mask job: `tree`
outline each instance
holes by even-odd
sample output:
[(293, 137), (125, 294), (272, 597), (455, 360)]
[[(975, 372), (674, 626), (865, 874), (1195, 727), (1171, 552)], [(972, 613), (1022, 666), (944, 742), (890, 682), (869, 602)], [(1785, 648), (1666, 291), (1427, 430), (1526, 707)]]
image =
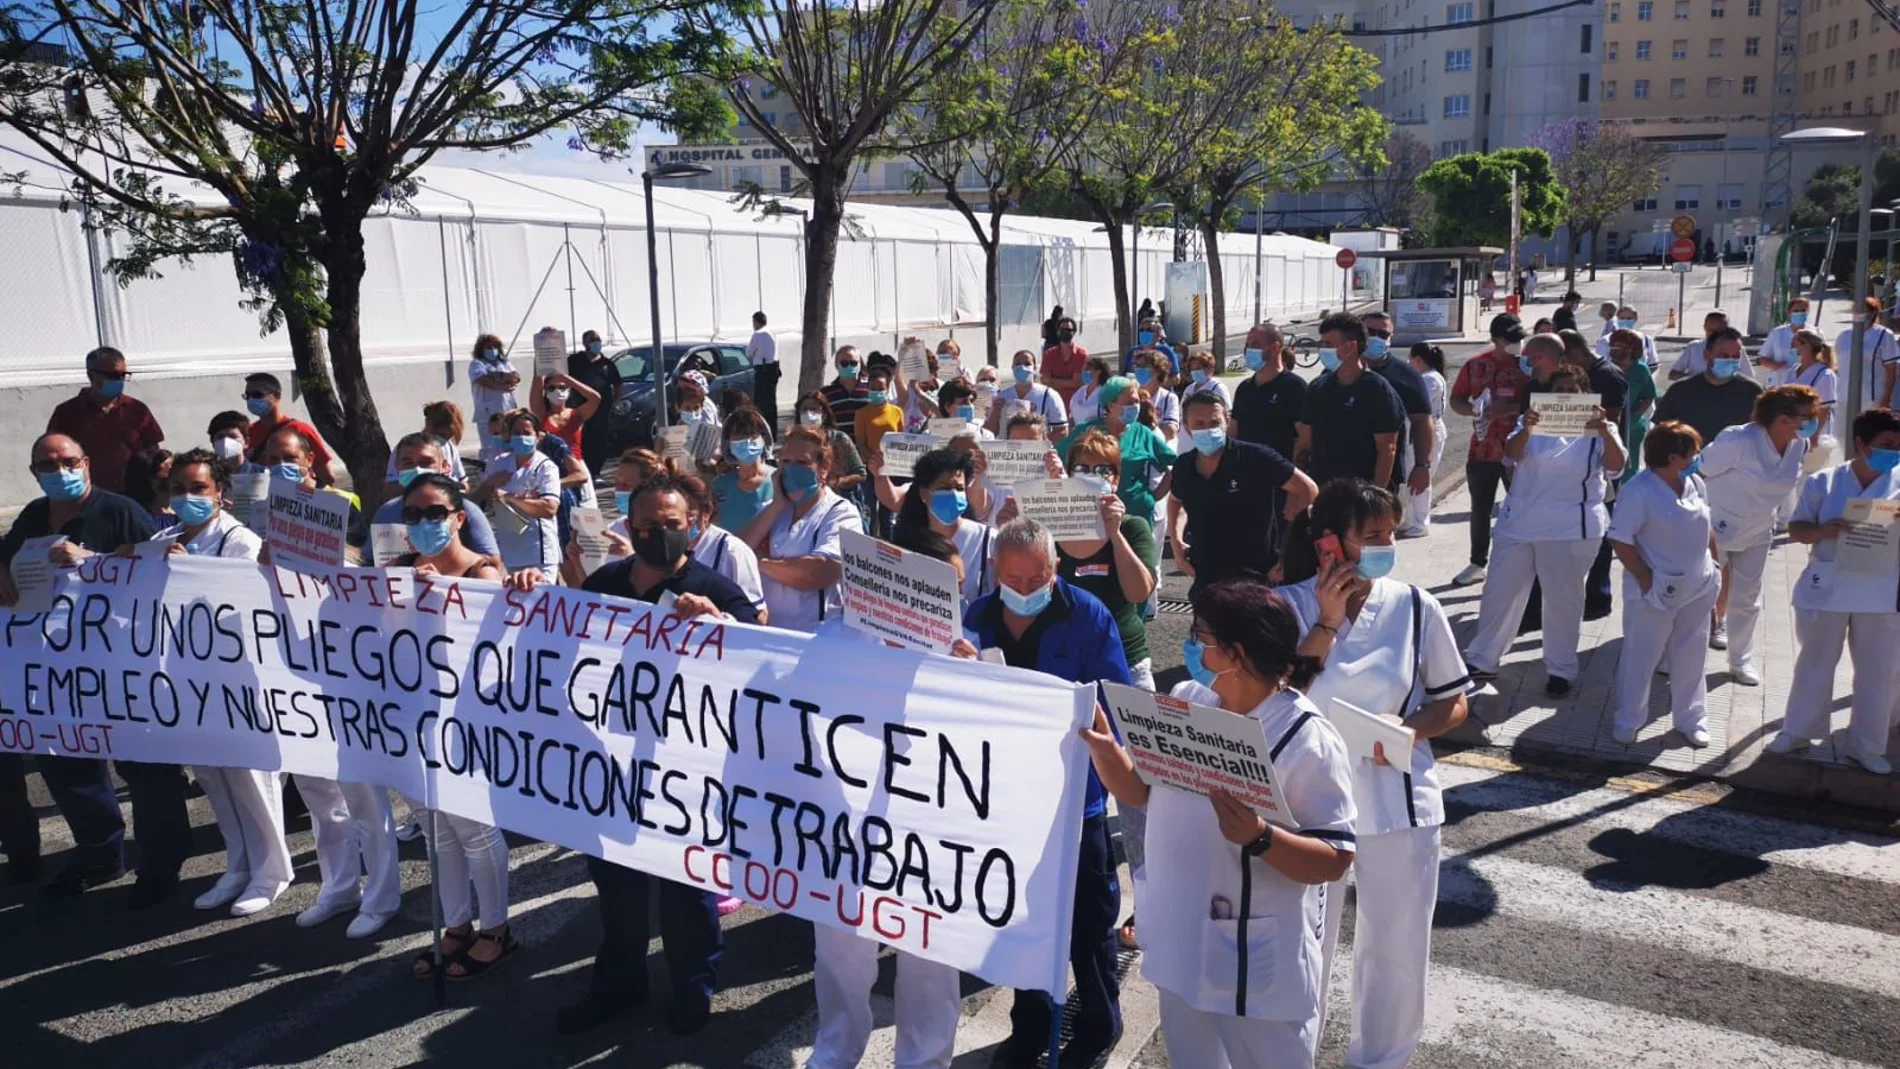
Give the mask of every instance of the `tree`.
[(1373, 227), (1391, 227), (1403, 230), (1421, 229), (1429, 207), (1428, 199), (1417, 187), (1417, 179), (1433, 164), (1431, 150), (1422, 140), (1403, 128), (1391, 132), (1382, 149), (1384, 165), (1364, 168), (1356, 195), (1365, 214), (1363, 224)]
[(1321, 27), (1303, 31), (1279, 14), (1259, 14), (1239, 23), (1228, 44), (1250, 75), (1242, 89), (1246, 95), (1226, 125), (1209, 131), (1170, 190), (1179, 213), (1203, 235), (1212, 295), (1212, 343), (1215, 356), (1224, 361), (1227, 334), (1226, 297), (1219, 247), (1220, 232), (1231, 227), (1242, 194), (1250, 191), (1260, 202), (1273, 193), (1312, 189), (1343, 167), (1377, 166), (1389, 125), (1377, 111), (1359, 104), (1362, 95), (1377, 85), (1376, 58)]
[(1564, 223), (1566, 228), (1565, 257), (1566, 282), (1575, 282), (1578, 246), (1585, 236), (1591, 237), (1593, 281), (1598, 237), (1604, 224), (1615, 218), (1628, 204), (1647, 197), (1659, 188), (1668, 150), (1656, 143), (1633, 136), (1624, 124), (1575, 117), (1547, 125), (1531, 137), (1531, 144), (1548, 152), (1557, 181), (1566, 192)]
[(720, 70), (728, 45), (720, 35), (682, 25), (666, 37), (650, 34), (646, 23), (680, 7), (669, 0), (568, 0), (551, 6), (520, 0), (476, 0), (437, 16), (410, 0), (209, 0), (196, 4), (111, 0), (51, 0), (32, 17), (0, 31), (6, 57), (24, 57), (39, 40), (69, 40), (78, 55), (72, 67), (15, 60), (0, 71), (0, 119), (67, 171), (99, 224), (127, 235), (129, 249), (106, 267), (123, 282), (154, 274), (170, 259), (229, 254), (265, 331), (286, 330), (299, 383), (317, 428), (338, 448), (367, 506), (381, 493), (388, 450), (364, 368), (360, 319), (366, 263), (363, 223), (373, 213), (404, 209), (421, 167), (443, 149), (506, 149), (557, 129), (572, 131), (571, 145), (609, 155), (622, 152), (643, 120), (694, 130), (728, 120), (730, 114), (694, 73)]
[(1520, 223), (1522, 232), (1547, 237), (1564, 221), (1565, 193), (1554, 177), (1549, 154), (1541, 148), (1509, 148), (1487, 153), (1470, 153), (1437, 161), (1418, 178), (1417, 187), (1432, 201), (1434, 243), (1441, 246), (1508, 245), (1510, 240), (1510, 174), (1517, 172), (1520, 203)]
[[(1791, 224), (1796, 229), (1838, 227), (1841, 237), (1836, 241), (1833, 261), (1824, 268), (1838, 278), (1850, 278), (1855, 268), (1855, 243), (1852, 236), (1858, 231), (1860, 167), (1854, 164), (1829, 163), (1815, 169), (1792, 213)], [(1877, 206), (1891, 203), (1900, 196), (1900, 152), (1884, 149), (1875, 162), (1873, 204)], [(1822, 270), (1823, 246), (1809, 245), (1803, 249), (1804, 269), (1811, 271)]]
[[(753, 53), (745, 70), (752, 78), (731, 78), (726, 89), (735, 107), (799, 170), (814, 205), (805, 223), (805, 288), (799, 393), (817, 389), (828, 376), (827, 339), (839, 234), (844, 222), (845, 199), (860, 156), (898, 148), (880, 140), (895, 110), (913, 105), (931, 83), (959, 64), (992, 12), (992, 3), (953, 4), (948, 0), (759, 0), (731, 11), (704, 9), (691, 16), (712, 33), (729, 24)], [(755, 84), (781, 98), (769, 116), (754, 90)]]

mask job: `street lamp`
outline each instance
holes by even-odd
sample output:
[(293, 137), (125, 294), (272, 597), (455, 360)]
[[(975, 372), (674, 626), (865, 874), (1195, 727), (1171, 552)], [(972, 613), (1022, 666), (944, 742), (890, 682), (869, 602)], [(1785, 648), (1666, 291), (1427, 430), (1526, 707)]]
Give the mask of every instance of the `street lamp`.
[(1853, 307), (1853, 320), (1847, 391), (1847, 417), (1850, 422), (1861, 410), (1864, 357), (1862, 353), (1867, 325), (1864, 316), (1865, 299), (1867, 295), (1870, 246), (1869, 235), (1871, 220), (1876, 140), (1868, 131), (1839, 127), (1812, 127), (1792, 131), (1781, 136), (1781, 140), (1792, 146), (1859, 143), (1864, 151), (1860, 177)]
[(654, 447), (658, 449), (660, 433), (667, 425), (666, 400), (660, 312), (656, 228), (654, 206), (654, 181), (671, 180), (703, 176), (711, 173), (710, 168), (698, 164), (684, 163), (670, 163), (649, 167), (641, 172), (646, 217), (647, 247), (649, 262), (649, 289), (652, 335), (652, 346), (649, 359), (654, 391)]
[[(1130, 251), (1131, 262), (1130, 273), (1130, 306), (1132, 324), (1131, 337), (1138, 335), (1140, 323), (1139, 318), (1139, 247), (1140, 217), (1157, 212), (1174, 210), (1175, 204), (1167, 201), (1156, 201), (1141, 207), (1131, 214), (1127, 221), (1133, 228)], [(1098, 227), (1096, 232), (1107, 232), (1109, 227)]]

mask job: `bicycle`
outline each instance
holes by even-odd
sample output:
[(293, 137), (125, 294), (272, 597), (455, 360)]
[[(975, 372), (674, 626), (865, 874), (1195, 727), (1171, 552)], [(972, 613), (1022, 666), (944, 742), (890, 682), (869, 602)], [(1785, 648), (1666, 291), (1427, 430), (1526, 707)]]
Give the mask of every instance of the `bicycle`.
[(1292, 351), (1296, 368), (1312, 368), (1318, 366), (1319, 362), (1318, 354), (1319, 338), (1309, 335), (1295, 335), (1284, 340), (1283, 344)]

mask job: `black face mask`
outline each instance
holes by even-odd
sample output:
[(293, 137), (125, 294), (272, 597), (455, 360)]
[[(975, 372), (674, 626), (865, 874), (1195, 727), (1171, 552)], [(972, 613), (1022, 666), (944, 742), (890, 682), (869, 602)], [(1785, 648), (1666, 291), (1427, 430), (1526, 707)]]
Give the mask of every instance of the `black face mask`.
[(1058, 336), (1061, 341), (1068, 342), (1074, 339), (1076, 332), (1071, 329), (1058, 330)]
[(640, 533), (631, 543), (638, 558), (649, 566), (670, 572), (681, 558), (686, 555), (690, 545), (689, 533), (685, 530), (663, 527), (656, 527)]

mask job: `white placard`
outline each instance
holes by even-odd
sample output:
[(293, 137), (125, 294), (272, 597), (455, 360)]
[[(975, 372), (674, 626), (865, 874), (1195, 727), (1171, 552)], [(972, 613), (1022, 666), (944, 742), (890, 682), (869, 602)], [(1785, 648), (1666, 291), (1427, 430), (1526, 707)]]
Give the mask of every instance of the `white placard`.
[(1010, 488), (1022, 482), (1048, 480), (1047, 458), (1052, 449), (1049, 443), (1041, 441), (992, 440), (980, 443), (980, 447), (986, 458), (985, 476), (999, 488)]
[(884, 435), (879, 444), (884, 458), (884, 474), (890, 478), (910, 478), (913, 474), (916, 463), (925, 454), (943, 447), (942, 440), (933, 435), (891, 432)]
[(599, 508), (574, 508), (569, 512), (575, 542), (579, 549), (583, 573), (590, 575), (614, 557), (613, 548), (606, 536), (611, 523)]
[(662, 458), (673, 460), (682, 473), (690, 474), (695, 472), (697, 467), (694, 455), (691, 450), (689, 440), (694, 428), (681, 424), (667, 426), (661, 433), (660, 450)]
[(132, 548), (134, 556), (143, 559), (161, 559), (169, 555), (173, 546), (179, 542), (177, 535), (162, 539), (155, 538), (135, 544)]
[(1109, 712), (1140, 775), (1151, 785), (1161, 785), (1204, 795), (1216, 788), (1227, 792), (1269, 820), (1291, 828), (1297, 825), (1286, 811), (1269, 756), (1269, 745), (1257, 720), (1129, 686), (1103, 682)]
[(270, 485), (266, 539), (273, 565), (300, 571), (338, 567), (345, 562), (350, 503), (343, 495), (327, 490), (309, 488), (295, 481), (273, 475)]
[(488, 515), (499, 543), (506, 544), (511, 539), (522, 539), (534, 521), (522, 513), (497, 495), (489, 502)]
[(382, 523), (371, 525), (372, 560), (377, 567), (386, 567), (392, 561), (414, 551), (408, 539), (405, 525), (400, 523)]
[(262, 531), (264, 524), (264, 512), (267, 507), (271, 475), (267, 472), (238, 472), (231, 476), (231, 489), (227, 497), (227, 503), (234, 517), (241, 523), (255, 531)]
[[(1328, 720), (1335, 726), (1345, 743), (1348, 754), (1356, 764), (1362, 762), (1376, 767), (1374, 745), (1380, 744), (1387, 762), (1402, 772), (1410, 772), (1415, 733), (1394, 719), (1377, 715), (1334, 697), (1326, 711)], [(1365, 775), (1365, 769), (1355, 768), (1355, 775)]]
[(969, 421), (955, 418), (933, 418), (927, 421), (926, 429), (928, 434), (946, 442), (950, 441), (960, 434), (970, 431), (976, 426)]
[(856, 531), (842, 531), (844, 624), (862, 633), (897, 642), (905, 647), (946, 654), (961, 633), (960, 591), (954, 567), (949, 563), (895, 547)]
[(687, 441), (687, 447), (697, 465), (702, 467), (716, 455), (722, 444), (722, 426), (714, 422), (701, 422), (693, 425)]
[(1572, 394), (1537, 393), (1528, 395), (1530, 409), (1539, 413), (1539, 420), (1531, 430), (1533, 437), (1581, 437), (1597, 433), (1587, 425), (1596, 417), (1596, 411), (1601, 405), (1601, 396), (1596, 394)]
[(564, 331), (547, 326), (534, 335), (533, 344), (535, 375), (543, 377), (566, 372), (568, 348)]
[(928, 348), (920, 343), (901, 345), (898, 355), (900, 373), (907, 386), (929, 380), (933, 377), (932, 355)]
[(1102, 485), (1095, 480), (1072, 479), (1024, 481), (1015, 484), (1011, 490), (1019, 503), (1021, 514), (1044, 525), (1058, 541), (1103, 539), (1106, 535), (1101, 513)]
[(54, 546), (66, 541), (66, 536), (55, 534), (25, 539), (9, 564), (10, 575), (19, 597), (12, 610), (21, 615), (47, 612), (51, 609), (55, 575), (61, 570), (49, 561), (50, 551)]
[(1851, 498), (1846, 503), (1842, 518), (1855, 525), (1836, 538), (1835, 567), (1839, 571), (1891, 579), (1900, 560), (1900, 500), (1880, 498)]

